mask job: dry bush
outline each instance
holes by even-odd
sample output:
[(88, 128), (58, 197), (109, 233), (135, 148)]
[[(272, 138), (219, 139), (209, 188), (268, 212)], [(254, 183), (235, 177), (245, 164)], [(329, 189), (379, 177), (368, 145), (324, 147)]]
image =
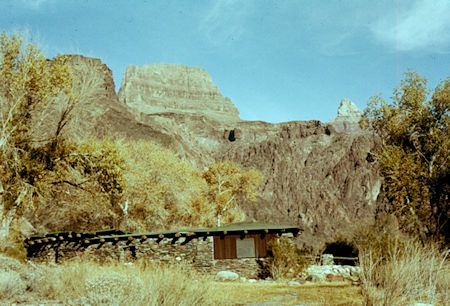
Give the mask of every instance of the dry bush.
[(144, 282), (140, 279), (131, 275), (118, 272), (107, 272), (99, 275), (86, 281), (84, 288), (86, 292), (84, 296), (76, 300), (76, 303), (96, 305), (102, 304), (113, 305), (121, 305), (126, 304), (137, 305), (145, 303)]
[(389, 305), (404, 304), (408, 302), (421, 302), (436, 303), (448, 301), (450, 284), (450, 264), (448, 260), (448, 251), (441, 252), (433, 243), (423, 243), (414, 238), (406, 236), (399, 232), (394, 217), (385, 214), (373, 225), (360, 228), (359, 233), (355, 235), (355, 242), (358, 247), (361, 270), (360, 276), (365, 303), (369, 305)]
[(19, 297), (24, 294), (25, 290), (26, 290), (26, 286), (24, 282), (20, 277), (19, 273), (12, 271), (7, 272), (0, 272), (0, 300), (8, 300), (15, 297)]
[(276, 280), (291, 279), (299, 275), (308, 265), (308, 261), (305, 257), (300, 254), (296, 244), (290, 239), (286, 237), (281, 237), (273, 239), (269, 243), (271, 251), (271, 255), (268, 259), (269, 270), (272, 278)]
[(137, 264), (140, 266), (140, 276), (144, 281), (146, 286), (146, 290), (150, 290), (151, 299), (148, 304), (153, 305), (221, 305), (225, 304), (226, 293), (213, 291), (211, 284), (212, 280), (190, 267), (181, 265), (176, 266), (170, 265), (146, 264), (145, 260)]
[(3, 255), (5, 254), (0, 254), (0, 272), (19, 272), (23, 270), (24, 264), (20, 261), (18, 259), (7, 256)]
[[(32, 229), (32, 226), (23, 218), (18, 219), (20, 220), (4, 217), (0, 225), (0, 254), (4, 254), (9, 257), (10, 257), (24, 261), (27, 255), (26, 250), (24, 246), (24, 241), (25, 235), (28, 235)], [(0, 265), (2, 262), (1, 257), (0, 259)]]
[(0, 255), (0, 301), (5, 300), (10, 300), (14, 298), (18, 298), (25, 292), (26, 288), (26, 283), (21, 279), (20, 274), (23, 270), (24, 264), (17, 259), (2, 255)]
[(102, 265), (93, 262), (69, 261), (61, 265), (49, 264), (35, 264), (29, 263), (25, 265), (12, 259), (0, 258), (1, 262), (16, 263), (8, 265), (12, 268), (8, 270), (0, 270), (0, 291), (2, 295), (0, 302), (13, 301), (19, 300), (25, 302), (32, 303), (49, 301), (68, 304), (113, 305), (220, 305), (225, 297), (220, 293), (213, 292), (210, 284), (211, 280), (190, 268), (183, 266), (168, 266), (139, 261), (133, 264), (111, 263)]

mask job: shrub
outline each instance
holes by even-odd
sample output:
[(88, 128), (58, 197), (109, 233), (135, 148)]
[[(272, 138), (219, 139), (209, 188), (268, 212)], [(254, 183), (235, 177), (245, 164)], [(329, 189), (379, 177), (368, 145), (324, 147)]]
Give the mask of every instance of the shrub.
[(117, 305), (122, 305), (128, 303), (134, 305), (143, 304), (145, 296), (143, 293), (144, 283), (138, 278), (123, 273), (113, 272), (108, 272), (99, 275), (91, 279), (87, 280), (85, 284), (86, 296), (79, 299), (80, 304), (87, 304), (96, 305), (100, 304)]
[(190, 268), (181, 265), (169, 266), (140, 261), (130, 265), (114, 262), (100, 264), (92, 262), (73, 260), (60, 265), (50, 264), (22, 264), (16, 260), (0, 257), (0, 267), (4, 264), (5, 270), (0, 268), (0, 302), (11, 300), (20, 300), (24, 302), (32, 303), (51, 300), (63, 304), (118, 305), (220, 305), (225, 297), (220, 293), (214, 293), (210, 284), (211, 280)]
[(26, 285), (20, 277), (19, 273), (12, 271), (6, 272), (0, 272), (0, 300), (7, 300), (20, 297), (26, 290)]
[(17, 272), (19, 271), (23, 268), (23, 264), (18, 260), (17, 259), (6, 256), (4, 256), (0, 255), (0, 272), (8, 272), (12, 271)]
[(299, 252), (296, 244), (290, 239), (286, 237), (280, 237), (274, 239), (269, 242), (269, 246), (271, 250), (271, 255), (268, 259), (268, 265), (271, 277), (276, 280), (283, 279), (291, 279), (296, 276), (304, 270), (307, 266), (308, 262)]
[(406, 236), (399, 231), (394, 218), (388, 215), (383, 215), (372, 225), (361, 227), (359, 232), (354, 237), (359, 250), (359, 258), (361, 269), (360, 276), (365, 303), (369, 305), (394, 305), (412, 302), (420, 302), (437, 303), (449, 300), (450, 281), (448, 255), (449, 251), (440, 252), (437, 246), (431, 243), (423, 243), (415, 238)]
[(15, 220), (3, 228), (2, 232), (0, 235), (0, 253), (5, 255), (8, 257), (0, 257), (0, 264), (6, 258), (14, 258), (19, 260), (24, 261), (27, 255), (26, 249), (25, 249), (23, 241), (25, 236), (22, 234), (23, 228), (20, 228), (19, 222)]

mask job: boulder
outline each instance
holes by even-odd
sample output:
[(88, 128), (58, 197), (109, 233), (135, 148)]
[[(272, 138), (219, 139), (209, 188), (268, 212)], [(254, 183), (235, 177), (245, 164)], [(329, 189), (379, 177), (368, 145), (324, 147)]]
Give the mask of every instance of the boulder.
[(316, 275), (312, 274), (307, 276), (306, 281), (312, 282), (316, 283), (314, 282), (319, 282), (324, 280), (326, 278), (322, 275)]
[(331, 274), (327, 274), (326, 276), (326, 280), (332, 282), (341, 282), (345, 280), (346, 279), (342, 276)]
[(239, 275), (237, 273), (230, 271), (220, 271), (216, 274), (216, 278), (217, 280), (228, 281), (233, 281), (239, 279)]
[(288, 282), (287, 285), (290, 286), (296, 286), (301, 285), (301, 283), (295, 280), (292, 280)]

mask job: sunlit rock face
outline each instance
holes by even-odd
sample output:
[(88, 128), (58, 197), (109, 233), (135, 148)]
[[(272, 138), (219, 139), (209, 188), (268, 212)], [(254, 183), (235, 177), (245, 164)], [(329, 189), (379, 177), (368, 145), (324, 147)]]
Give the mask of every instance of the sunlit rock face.
[(359, 125), (359, 122), (362, 116), (362, 113), (354, 103), (348, 99), (345, 98), (341, 100), (340, 105), (338, 109), (338, 115), (336, 118), (332, 119), (328, 122), (337, 132), (344, 133), (362, 133), (366, 132), (362, 130)]
[(132, 65), (127, 67), (119, 93), (119, 100), (124, 103), (137, 112), (147, 114), (175, 112), (180, 113), (180, 112), (193, 114), (207, 114), (208, 116), (223, 120), (230, 120), (234, 121), (239, 120), (237, 109), (228, 98), (225, 98), (214, 84), (210, 76), (205, 69), (182, 65), (170, 64), (150, 64), (142, 66), (136, 66)]
[[(361, 115), (354, 104), (347, 100), (342, 101), (336, 120), (327, 125), (317, 121), (298, 121), (274, 124), (261, 121), (243, 121), (238, 119), (238, 111), (231, 101), (223, 96), (204, 69), (178, 65), (157, 64), (139, 67), (130, 66), (127, 70), (118, 96), (108, 89), (113, 88), (111, 71), (101, 64), (92, 69), (109, 83), (98, 94), (103, 96), (92, 102), (93, 113), (87, 114), (80, 109), (75, 117), (82, 123), (85, 115), (90, 124), (80, 124), (80, 134), (136, 139), (151, 140), (171, 149), (181, 157), (189, 160), (201, 169), (212, 161), (232, 160), (245, 169), (253, 168), (264, 174), (264, 180), (260, 190), (261, 196), (257, 203), (244, 205), (249, 220), (297, 225), (305, 230), (302, 240), (310, 245), (333, 239), (342, 230), (362, 219), (373, 218), (381, 206), (378, 196), (380, 191), (381, 181), (372, 153), (377, 148), (377, 140), (373, 135), (360, 132), (355, 128)], [(81, 57), (76, 60), (91, 60)]]
[(303, 122), (299, 121), (276, 124), (257, 122), (243, 122), (237, 125), (235, 133), (235, 141), (222, 146), (220, 159), (234, 161), (246, 168), (254, 168), (265, 174), (261, 192), (261, 199), (258, 203), (247, 205), (245, 208), (249, 217), (264, 222), (295, 224), (305, 229), (303, 236), (306, 244), (314, 244), (324, 240), (330, 240), (345, 229), (361, 220), (373, 218), (380, 207), (378, 196), (382, 185), (377, 166), (371, 154), (377, 146), (377, 140), (370, 134), (349, 134), (332, 132), (330, 127), (317, 121)]

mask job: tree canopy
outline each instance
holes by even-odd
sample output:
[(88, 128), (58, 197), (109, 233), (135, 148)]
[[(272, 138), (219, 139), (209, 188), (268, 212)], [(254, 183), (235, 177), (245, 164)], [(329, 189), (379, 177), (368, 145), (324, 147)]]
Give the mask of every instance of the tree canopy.
[[(89, 99), (83, 93), (93, 84), (84, 82), (82, 76), (73, 74), (73, 68), (67, 63), (68, 57), (59, 55), (50, 60), (46, 58), (38, 48), (30, 44), (25, 44), (19, 35), (8, 36), (4, 31), (0, 36), (0, 204), (5, 215), (12, 211), (14, 215), (21, 216), (27, 211), (32, 216), (39, 215), (43, 207), (49, 214), (48, 205), (63, 191), (69, 193), (75, 188), (87, 194), (98, 193), (104, 194), (113, 206), (123, 191), (122, 168), (123, 162), (114, 143), (107, 141), (74, 142), (63, 136), (64, 127), (70, 120), (72, 111), (80, 99)], [(57, 120), (47, 120), (50, 112)], [(80, 95), (73, 93), (75, 87)]]
[(450, 148), (449, 125), (450, 90), (450, 77), (442, 81), (433, 91), (427, 87), (427, 79), (413, 71), (408, 71), (398, 87), (394, 91), (390, 104), (378, 95), (371, 98), (365, 111), (365, 119), (361, 122), (366, 128), (370, 125), (383, 142), (377, 156), (384, 179), (384, 192), (391, 205), (392, 212), (398, 217), (401, 225), (409, 231), (441, 239), (450, 242), (449, 212), (449, 160)]
[(244, 171), (232, 162), (212, 163), (206, 171), (199, 171), (188, 161), (181, 159), (173, 152), (149, 141), (132, 141), (90, 138), (85, 135), (77, 138), (76, 130), (86, 128), (76, 119), (103, 95), (105, 81), (95, 68), (90, 66), (89, 61), (73, 64), (73, 58), (59, 55), (52, 59), (47, 59), (37, 47), (25, 44), (19, 35), (8, 36), (4, 31), (0, 37), (0, 210), (3, 218), (8, 218), (19, 224), (28, 223), (36, 231), (42, 232), (69, 231), (85, 231), (115, 228), (137, 231), (190, 226), (213, 226), (219, 218), (224, 224), (242, 220), (245, 216), (239, 204), (256, 200), (258, 188), (262, 180), (262, 175), (253, 170)]
[(229, 161), (217, 163), (211, 164), (202, 174), (208, 185), (207, 199), (214, 205), (215, 214), (217, 217), (217, 226), (220, 226), (223, 217), (228, 215), (230, 218), (233, 214), (239, 214), (239, 204), (246, 202), (254, 202), (257, 198), (257, 188), (262, 184), (262, 174), (254, 170), (244, 171), (237, 165), (233, 162)]

